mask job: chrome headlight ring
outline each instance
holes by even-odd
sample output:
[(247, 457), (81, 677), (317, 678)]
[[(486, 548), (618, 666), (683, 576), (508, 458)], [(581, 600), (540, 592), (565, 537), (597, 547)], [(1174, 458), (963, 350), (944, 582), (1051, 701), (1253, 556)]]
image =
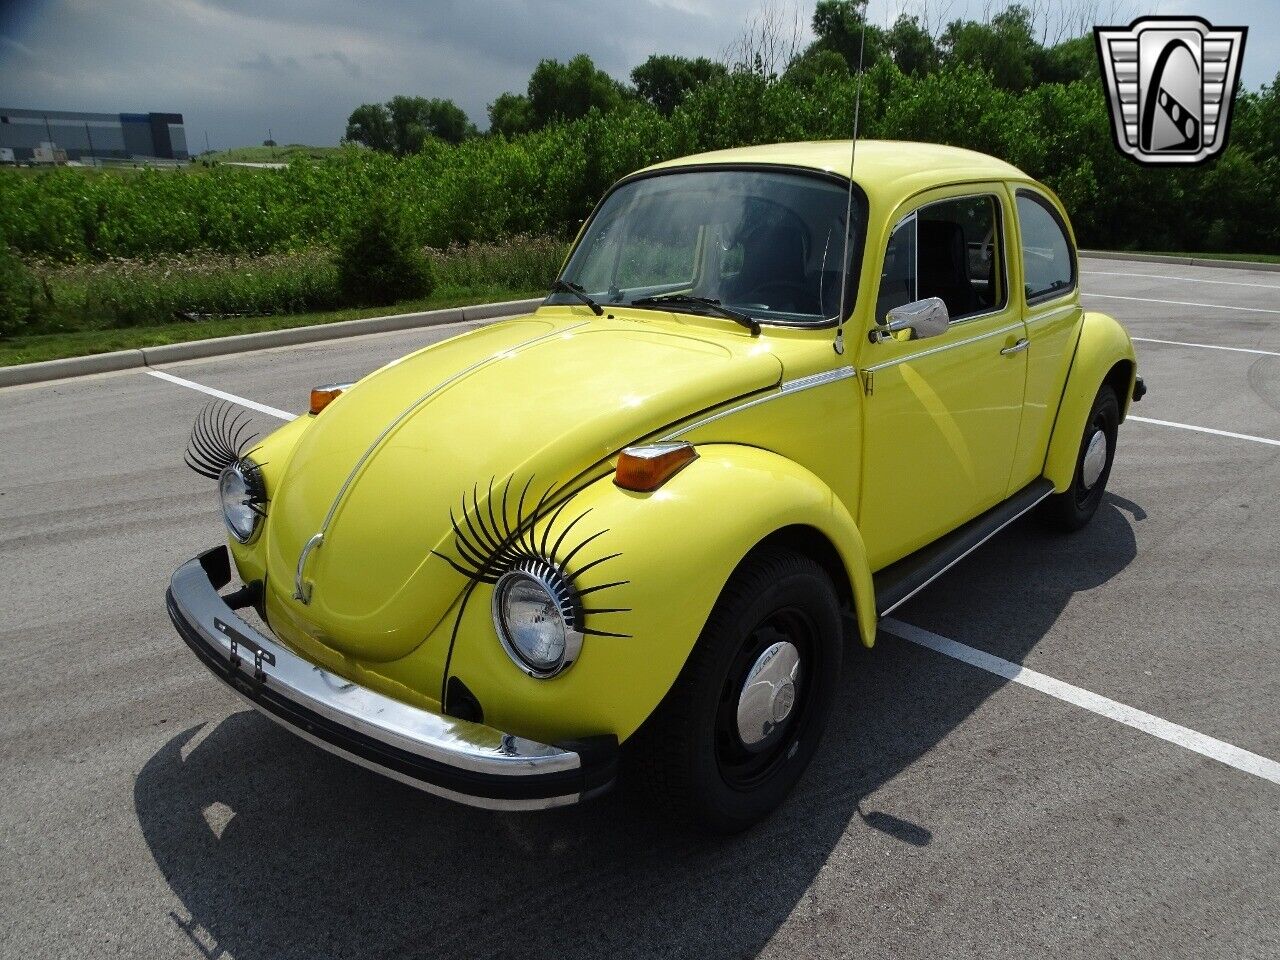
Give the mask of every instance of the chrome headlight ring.
[(494, 586), (492, 597), (492, 615), (495, 629), (506, 653), (525, 674), (538, 679), (549, 679), (568, 669), (579, 656), (583, 641), (583, 617), (576, 592), (565, 575), (556, 565), (544, 560), (530, 558), (519, 561), (499, 577)]
[(264, 481), (256, 464), (246, 458), (239, 458), (224, 468), (219, 476), (218, 485), (224, 520), (229, 532), (241, 544), (249, 543), (256, 534), (264, 516), (267, 500)]

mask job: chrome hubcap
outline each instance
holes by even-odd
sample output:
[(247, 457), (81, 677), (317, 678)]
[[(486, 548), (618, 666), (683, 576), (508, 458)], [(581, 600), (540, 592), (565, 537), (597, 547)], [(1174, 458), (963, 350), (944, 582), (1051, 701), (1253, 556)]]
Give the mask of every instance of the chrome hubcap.
[(1091, 489), (1097, 482), (1105, 467), (1107, 458), (1107, 440), (1104, 432), (1100, 429), (1095, 431), (1090, 439), (1082, 461), (1081, 475), (1082, 483), (1085, 489)]
[(762, 652), (748, 673), (739, 696), (737, 711), (737, 729), (743, 744), (753, 751), (766, 749), (776, 737), (795, 706), (800, 669), (800, 656), (797, 647), (788, 641), (778, 641)]

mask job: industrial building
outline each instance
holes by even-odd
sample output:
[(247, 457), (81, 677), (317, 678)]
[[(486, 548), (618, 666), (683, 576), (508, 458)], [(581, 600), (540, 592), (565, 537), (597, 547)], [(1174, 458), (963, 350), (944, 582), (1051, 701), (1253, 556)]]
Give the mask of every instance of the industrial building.
[(34, 110), (0, 107), (0, 149), (10, 148), (17, 163), (61, 162), (68, 160), (83, 162), (172, 160), (185, 161), (189, 159), (182, 114), (172, 113), (124, 113), (116, 114)]

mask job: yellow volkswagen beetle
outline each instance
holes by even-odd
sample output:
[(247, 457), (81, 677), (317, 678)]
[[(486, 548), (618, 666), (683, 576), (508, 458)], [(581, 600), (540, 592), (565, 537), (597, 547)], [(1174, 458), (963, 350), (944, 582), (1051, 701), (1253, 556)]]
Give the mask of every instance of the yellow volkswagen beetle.
[(678, 813), (719, 832), (745, 829), (783, 801), (814, 753), (836, 694), (845, 639), (874, 643), (878, 620), (1032, 507), (1068, 531), (1089, 522), (1107, 485), (1120, 423), (1143, 389), (1130, 340), (1116, 320), (1080, 307), (1076, 250), (1066, 214), (1052, 193), (1009, 164), (966, 150), (924, 144), (861, 141), (851, 166), (849, 142), (783, 144), (711, 153), (657, 165), (619, 181), (587, 220), (548, 299), (533, 313), (477, 329), (409, 355), (350, 385), (316, 389), (311, 411), (255, 444), (230, 408), (207, 408), (194, 427), (187, 462), (218, 483), (230, 541), (181, 566), (172, 577), (167, 609), (198, 658), (256, 707), (313, 743), (416, 787), (465, 803), (504, 810), (575, 804), (611, 787), (621, 758)]

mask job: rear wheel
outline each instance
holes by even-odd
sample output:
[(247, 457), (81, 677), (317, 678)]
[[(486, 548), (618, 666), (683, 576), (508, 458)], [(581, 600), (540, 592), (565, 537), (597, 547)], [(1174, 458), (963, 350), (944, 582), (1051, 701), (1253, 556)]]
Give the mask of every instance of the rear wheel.
[(1097, 395), (1085, 426), (1072, 483), (1066, 491), (1049, 497), (1044, 504), (1043, 515), (1053, 525), (1067, 532), (1081, 529), (1093, 517), (1101, 503), (1112, 467), (1116, 448), (1120, 413), (1119, 402), (1112, 387), (1104, 385)]
[(790, 551), (766, 549), (746, 559), (726, 586), (682, 672), (664, 700), (629, 745), (632, 771), (643, 787), (679, 817), (718, 833), (741, 831), (768, 815), (785, 799), (811, 759), (827, 719), (838, 683), (842, 651), (838, 598), (828, 576), (813, 559)]

